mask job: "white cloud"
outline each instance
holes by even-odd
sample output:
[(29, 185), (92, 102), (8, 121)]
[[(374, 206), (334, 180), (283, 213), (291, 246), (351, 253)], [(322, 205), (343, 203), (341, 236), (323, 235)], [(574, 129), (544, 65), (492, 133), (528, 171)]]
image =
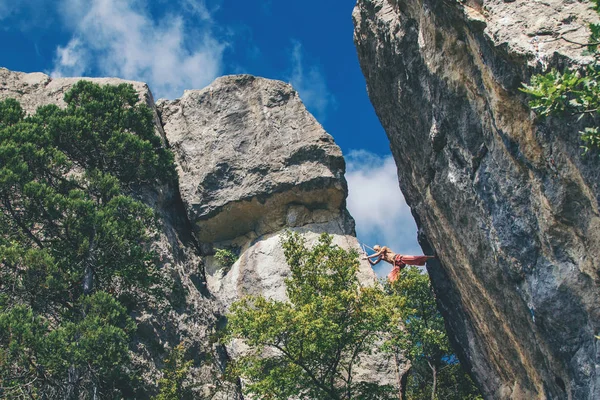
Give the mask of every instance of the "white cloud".
[[(348, 183), (349, 191), (347, 206), (356, 223), (357, 233), (359, 240), (372, 247), (376, 244), (389, 246), (393, 251), (403, 254), (423, 254), (417, 242), (417, 228), (408, 206), (399, 188), (396, 166), (392, 156), (381, 157), (364, 150), (353, 150), (346, 156), (347, 166), (346, 178)], [(381, 276), (385, 275), (392, 269), (388, 263), (380, 263), (374, 270)]]
[[(64, 47), (59, 46), (56, 52), (57, 62), (64, 69), (68, 69), (71, 75), (78, 76), (82, 75), (85, 71), (85, 63), (82, 59), (85, 55), (85, 50), (83, 49), (79, 40), (73, 39)], [(54, 76), (63, 76), (59, 73), (55, 73)]]
[[(212, 13), (207, 6), (204, 1), (200, 0), (183, 0), (182, 5), (186, 12), (191, 12), (197, 15), (201, 19), (207, 21), (212, 21)], [(220, 7), (220, 2), (213, 1), (213, 7), (212, 11), (214, 11)]]
[(306, 68), (303, 61), (302, 44), (297, 41), (293, 41), (293, 47), (291, 55), (292, 70), (290, 75), (287, 79), (298, 92), (302, 100), (310, 111), (316, 114), (317, 118), (322, 121), (326, 118), (326, 114), (329, 109), (336, 106), (336, 102), (334, 96), (328, 89), (324, 75), (321, 69), (315, 65)]
[(189, 30), (183, 17), (176, 15), (168, 16), (159, 21), (155, 21), (145, 13), (147, 4), (141, 0), (63, 0), (61, 9), (65, 21), (69, 21), (73, 30), (73, 36), (68, 44), (57, 49), (54, 69), (50, 74), (57, 76), (103, 75), (143, 81), (149, 84), (156, 97), (172, 98), (181, 96), (184, 89), (202, 88), (221, 74), (222, 54), (226, 44), (219, 41), (211, 35), (210, 24), (206, 22), (210, 15), (203, 2), (185, 0), (184, 7), (193, 11), (204, 24), (203, 31)]

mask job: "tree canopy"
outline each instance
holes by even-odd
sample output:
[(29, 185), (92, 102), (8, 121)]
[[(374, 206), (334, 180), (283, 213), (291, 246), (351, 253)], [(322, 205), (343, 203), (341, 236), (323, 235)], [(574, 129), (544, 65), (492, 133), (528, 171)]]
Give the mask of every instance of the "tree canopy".
[(260, 296), (249, 296), (233, 304), (228, 318), (226, 342), (241, 339), (251, 350), (234, 361), (231, 373), (242, 378), (245, 392), (263, 399), (399, 399), (398, 388), (373, 382), (356, 382), (352, 374), (365, 355), (377, 352), (379, 357), (393, 357), (397, 360), (409, 358), (413, 364), (406, 393), (409, 399), (435, 398), (454, 399), (476, 399), (478, 391), (462, 369), (448, 342), (442, 318), (437, 309), (428, 276), (416, 268), (405, 269), (400, 279), (385, 289), (380, 285), (360, 286), (357, 278), (358, 254), (354, 251), (347, 251), (333, 244), (331, 236), (323, 234), (312, 248), (308, 249), (302, 236), (288, 233), (283, 240), (284, 253), (291, 270), (291, 277), (285, 281), (289, 301), (270, 300)]
[(406, 356), (412, 362), (407, 382), (406, 393), (408, 398), (414, 400), (426, 399), (463, 400), (481, 399), (479, 392), (467, 374), (463, 371), (451, 346), (446, 332), (443, 318), (437, 308), (434, 293), (428, 276), (415, 267), (404, 268), (399, 279), (387, 286), (388, 297), (391, 304), (388, 308), (398, 314), (398, 318), (402, 321), (402, 325), (390, 326), (391, 334), (387, 346), (390, 352)]
[(156, 256), (148, 244), (157, 232), (157, 219), (152, 209), (133, 197), (133, 188), (169, 180), (174, 174), (172, 155), (164, 149), (155, 133), (151, 110), (140, 101), (132, 85), (102, 86), (81, 80), (65, 96), (66, 108), (62, 109), (54, 105), (40, 107), (34, 115), (27, 116), (16, 99), (0, 101), (0, 394), (12, 398), (73, 398), (98, 396), (105, 398), (120, 397), (136, 378), (129, 368), (128, 344), (135, 325), (119, 299), (122, 295), (149, 288), (156, 280)]
[(294, 233), (287, 235), (283, 241), (284, 254), (291, 270), (291, 277), (286, 280), (287, 303), (258, 296), (249, 296), (233, 304), (228, 320), (228, 340), (242, 339), (255, 350), (235, 361), (234, 372), (244, 378), (246, 392), (264, 399), (304, 398), (309, 399), (377, 399), (390, 398), (393, 388), (372, 383), (355, 381), (353, 371), (363, 356), (371, 352), (388, 320), (387, 314), (383, 308), (380, 293), (375, 287), (360, 287), (356, 275), (358, 267), (358, 254), (354, 251), (347, 251), (332, 244), (332, 237), (324, 234), (312, 249), (308, 249), (302, 236)]

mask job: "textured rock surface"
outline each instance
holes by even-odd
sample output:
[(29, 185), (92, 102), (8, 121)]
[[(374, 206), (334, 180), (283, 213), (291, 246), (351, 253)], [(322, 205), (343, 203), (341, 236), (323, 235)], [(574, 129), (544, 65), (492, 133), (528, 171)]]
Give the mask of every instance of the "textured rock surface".
[[(340, 149), (307, 110), (292, 87), (282, 82), (244, 75), (222, 77), (201, 91), (186, 91), (182, 98), (171, 102), (161, 101), (158, 106), (168, 141), (175, 153), (182, 195), (189, 216), (206, 253), (205, 266), (208, 288), (226, 311), (232, 302), (247, 294), (261, 294), (281, 301), (286, 299), (284, 280), (289, 273), (280, 242), (282, 231), (291, 228), (305, 235), (309, 243), (316, 241), (320, 233), (326, 232), (334, 236), (334, 242), (344, 248), (361, 249), (354, 233), (354, 222), (345, 209), (347, 186), (343, 175), (345, 166)], [(363, 356), (363, 362), (355, 371), (355, 379), (395, 384), (397, 380), (392, 360), (386, 355)], [(230, 268), (221, 268), (211, 255), (213, 248), (234, 248), (239, 252), (239, 260)], [(372, 284), (377, 278), (366, 261), (361, 263), (359, 277), (361, 284)], [(234, 357), (241, 347), (237, 344), (228, 348)]]
[[(187, 206), (189, 218), (197, 227), (197, 233), (200, 241), (218, 241), (231, 239), (253, 231), (258, 235), (276, 231), (285, 226), (295, 226), (313, 222), (324, 222), (345, 208), (346, 184), (343, 177), (344, 162), (340, 149), (306, 109), (293, 88), (282, 82), (245, 75), (221, 77), (201, 91), (186, 91), (181, 99), (160, 103), (161, 118), (171, 146), (176, 154), (182, 197)], [(311, 221), (290, 214), (290, 207), (303, 206), (312, 212), (303, 214), (317, 219)]]
[[(218, 399), (237, 399), (236, 388), (226, 387), (215, 388), (227, 358), (221, 348), (212, 345), (210, 338), (214, 331), (218, 315), (219, 307), (207, 293), (202, 268), (202, 261), (176, 185), (167, 185), (162, 187), (147, 188), (135, 194), (158, 212), (163, 222), (161, 235), (152, 245), (160, 255), (162, 262), (163, 288), (167, 296), (167, 300), (148, 299), (144, 304), (140, 304), (136, 319), (138, 330), (135, 346), (135, 361), (139, 363), (145, 379), (156, 384), (163, 358), (173, 346), (183, 343), (195, 360), (190, 376), (191, 382), (198, 385), (196, 395)], [(10, 97), (18, 99), (26, 111), (32, 113), (40, 106), (48, 104), (64, 105), (63, 96), (79, 78), (67, 78), (53, 79), (41, 73), (27, 74), (0, 69), (0, 100)], [(99, 84), (112, 84), (131, 83), (139, 93), (141, 100), (146, 102), (156, 112), (152, 96), (146, 84), (112, 78), (88, 79)], [(157, 133), (164, 137), (161, 125), (157, 124)]]
[(423, 248), (433, 247), (441, 263), (430, 263), (429, 269), (446, 321), (463, 362), (468, 365), (487, 398), (509, 399), (600, 399), (600, 369), (597, 336), (600, 329), (600, 293), (599, 289), (600, 221), (598, 209), (600, 168), (596, 157), (582, 158), (576, 120), (536, 121), (528, 108), (526, 97), (518, 91), (520, 84), (545, 65), (585, 62), (580, 48), (559, 38), (563, 35), (570, 40), (584, 42), (589, 34), (585, 26), (596, 17), (589, 3), (563, 0), (524, 1), (359, 0), (354, 12), (355, 41), (372, 103), (389, 137), (399, 172), (401, 189), (416, 218)]
[[(210, 291), (227, 307), (234, 301), (245, 295), (260, 295), (282, 301), (286, 299), (285, 288), (282, 284), (283, 280), (289, 277), (290, 270), (286, 263), (281, 244), (281, 231), (274, 233), (252, 239), (246, 236), (240, 238), (235, 242), (240, 249), (240, 256), (234, 265), (229, 268), (223, 268), (211, 257), (207, 257), (206, 264), (207, 283)], [(334, 243), (345, 249), (353, 248), (360, 252), (360, 245), (356, 237), (345, 232), (344, 223), (339, 218), (325, 223), (309, 224), (291, 230), (301, 233), (306, 237), (309, 246), (315, 243), (321, 233), (326, 232), (334, 236)], [(358, 280), (364, 284), (369, 284), (375, 281), (376, 277), (372, 269), (366, 261), (361, 261)]]

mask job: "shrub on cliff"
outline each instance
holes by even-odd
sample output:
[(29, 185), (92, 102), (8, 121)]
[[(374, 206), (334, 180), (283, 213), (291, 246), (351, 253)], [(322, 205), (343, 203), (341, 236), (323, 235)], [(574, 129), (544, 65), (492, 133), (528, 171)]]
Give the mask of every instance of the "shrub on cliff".
[(448, 342), (442, 317), (438, 312), (428, 276), (416, 268), (404, 269), (401, 278), (384, 291), (381, 285), (360, 288), (356, 275), (358, 268), (358, 254), (332, 245), (332, 237), (324, 234), (312, 249), (308, 249), (302, 237), (297, 234), (289, 234), (283, 241), (284, 255), (293, 275), (285, 281), (289, 302), (269, 300), (259, 296), (251, 296), (234, 303), (228, 316), (226, 340), (241, 339), (252, 349), (249, 353), (236, 360), (231, 371), (234, 377), (242, 377), (246, 393), (262, 398), (345, 399), (398, 399), (400, 394), (393, 387), (354, 381), (352, 374), (363, 356), (377, 350), (387, 350), (398, 363), (407, 356), (413, 363), (405, 391), (408, 399), (479, 399), (478, 391), (461, 367)]
[[(571, 70), (559, 71), (555, 69), (545, 74), (533, 76), (529, 85), (524, 84), (524, 91), (534, 98), (529, 103), (533, 110), (541, 116), (558, 115), (575, 115), (584, 120), (585, 124), (584, 130), (580, 132), (584, 154), (592, 150), (600, 150), (600, 53), (598, 49), (600, 42), (600, 24), (591, 24), (589, 27), (591, 31), (589, 42), (580, 44), (595, 59), (583, 70)], [(600, 13), (600, 0), (592, 0), (595, 4), (594, 9)]]
[(446, 332), (443, 318), (437, 308), (434, 294), (428, 275), (415, 267), (409, 267), (402, 270), (399, 280), (387, 285), (389, 308), (404, 324), (390, 326), (391, 338), (386, 344), (387, 348), (396, 358), (405, 356), (412, 362), (408, 377), (406, 391), (407, 398), (411, 400), (442, 399), (470, 400), (481, 399), (479, 392), (470, 378), (461, 367), (452, 349)]
[(217, 249), (214, 257), (218, 264), (222, 267), (230, 267), (235, 263), (237, 259), (237, 255), (231, 250), (227, 249)]
[(173, 348), (169, 355), (165, 360), (165, 367), (163, 371), (163, 378), (159, 379), (158, 383), (159, 389), (159, 394), (152, 399), (154, 400), (178, 400), (185, 397), (192, 397), (188, 389), (184, 385), (184, 381), (188, 374), (193, 362), (191, 360), (185, 361), (185, 348), (183, 344), (179, 344)]
[(11, 99), (0, 102), (0, 389), (0, 397), (19, 398), (111, 398), (124, 396), (135, 384), (136, 377), (130, 364), (128, 346), (136, 326), (119, 300), (122, 295), (135, 296), (156, 282), (155, 254), (147, 244), (157, 232), (157, 220), (152, 209), (132, 197), (131, 188), (169, 179), (174, 173), (171, 154), (162, 148), (160, 141), (155, 135), (152, 115), (148, 107), (139, 103), (137, 94), (131, 85), (99, 86), (82, 80), (65, 95), (65, 110), (53, 105), (40, 107), (35, 115), (26, 116), (18, 102)]
[(233, 374), (243, 378), (245, 391), (259, 398), (350, 399), (382, 399), (393, 398), (392, 387), (353, 381), (353, 372), (362, 356), (372, 350), (389, 321), (388, 315), (383, 307), (381, 292), (376, 288), (359, 287), (356, 275), (358, 267), (358, 254), (332, 245), (332, 237), (324, 234), (312, 249), (308, 249), (303, 238), (297, 234), (288, 234), (283, 243), (284, 253), (291, 270), (291, 277), (286, 280), (286, 291), (290, 301), (282, 302), (255, 296), (247, 297), (233, 304), (228, 319), (227, 340), (242, 339), (252, 348), (251, 353), (239, 358), (233, 366)]

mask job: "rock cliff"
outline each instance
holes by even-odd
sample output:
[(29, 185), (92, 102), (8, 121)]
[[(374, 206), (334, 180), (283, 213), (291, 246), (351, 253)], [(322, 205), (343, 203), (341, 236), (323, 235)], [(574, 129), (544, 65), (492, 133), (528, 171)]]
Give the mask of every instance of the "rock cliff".
[[(211, 293), (226, 310), (235, 300), (249, 294), (262, 294), (269, 298), (284, 300), (286, 295), (283, 282), (289, 272), (280, 243), (281, 236), (287, 229), (301, 232), (311, 242), (315, 242), (320, 233), (326, 232), (334, 236), (334, 242), (344, 248), (360, 248), (354, 232), (354, 222), (346, 209), (347, 186), (344, 178), (345, 164), (340, 149), (303, 105), (296, 91), (288, 84), (247, 75), (221, 77), (204, 89), (185, 92), (182, 98), (172, 101), (159, 101), (158, 108), (167, 139), (175, 155), (182, 197), (196, 236), (200, 241), (204, 255), (207, 285)], [(394, 367), (388, 357), (365, 357), (363, 365), (356, 373), (358, 379), (374, 380), (393, 385), (396, 381)], [(218, 248), (231, 249), (239, 254), (239, 259), (228, 269), (217, 264), (212, 256)], [(358, 278), (364, 284), (372, 283), (376, 278), (368, 263), (362, 260)], [(237, 349), (229, 348), (234, 355)]]
[[(147, 304), (139, 304), (136, 313), (138, 329), (135, 346), (136, 360), (144, 371), (144, 379), (155, 383), (167, 350), (182, 342), (194, 358), (190, 379), (197, 387), (195, 395), (200, 398), (223, 399), (240, 399), (239, 387), (223, 382), (222, 373), (230, 356), (236, 354), (236, 346), (226, 349), (213, 343), (212, 338), (230, 304), (246, 294), (262, 294), (270, 298), (285, 299), (284, 279), (290, 274), (280, 244), (281, 234), (287, 229), (298, 231), (314, 242), (322, 231), (333, 234), (335, 243), (347, 249), (360, 247), (354, 233), (354, 222), (346, 209), (347, 186), (344, 177), (345, 164), (340, 149), (306, 109), (293, 88), (282, 82), (242, 75), (220, 78), (203, 90), (186, 91), (181, 99), (155, 103), (146, 84), (110, 78), (89, 79), (100, 84), (131, 83), (155, 114), (156, 132), (174, 152), (179, 180), (163, 187), (143, 188), (134, 194), (157, 211), (162, 221), (162, 234), (152, 245), (159, 252), (167, 300), (150, 299)], [(52, 79), (41, 73), (26, 74), (0, 69), (0, 99), (11, 97), (20, 101), (27, 112), (34, 112), (38, 106), (53, 103), (63, 106), (63, 95), (79, 78)], [(364, 356), (361, 366), (355, 370), (355, 380), (377, 381), (394, 385), (397, 381), (395, 367), (389, 358), (381, 355)], [(220, 248), (232, 249), (240, 256), (231, 268), (223, 268), (214, 261), (214, 251)], [(366, 261), (361, 264), (359, 278), (362, 284), (372, 284), (376, 278)]]
[(479, 0), (464, 1), (418, 0), (359, 0), (354, 12), (355, 42), (371, 100), (387, 133), (398, 168), (400, 186), (418, 224), (422, 248), (435, 251), (440, 262), (430, 264), (429, 271), (452, 338), (463, 362), (468, 366), (487, 399), (600, 399), (600, 370), (597, 338), (600, 328), (600, 221), (598, 207), (600, 170), (597, 157), (582, 157), (576, 119), (538, 121), (527, 106), (527, 97), (519, 91), (521, 82), (527, 82), (532, 74), (550, 66), (586, 63), (579, 46), (566, 42), (585, 42), (588, 36), (587, 25), (597, 17), (588, 2), (560, 0), (537, 1)]

